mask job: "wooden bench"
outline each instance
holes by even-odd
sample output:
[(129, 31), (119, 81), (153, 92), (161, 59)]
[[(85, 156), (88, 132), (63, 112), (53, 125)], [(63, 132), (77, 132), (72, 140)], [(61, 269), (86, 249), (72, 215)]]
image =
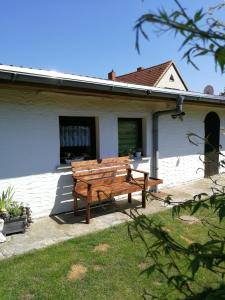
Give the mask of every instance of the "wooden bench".
[[(82, 199), (85, 201), (86, 213), (86, 223), (90, 224), (90, 208), (92, 204), (96, 204), (100, 202), (104, 202), (111, 199), (116, 196), (128, 194), (128, 202), (131, 203), (131, 193), (133, 192), (142, 191), (142, 207), (146, 208), (146, 191), (148, 188), (156, 185), (162, 183), (162, 180), (153, 178), (149, 178), (149, 173), (144, 171), (136, 170), (131, 168), (128, 157), (118, 157), (114, 158), (110, 158), (95, 160), (73, 162), (71, 163), (72, 169), (72, 174), (74, 182), (73, 192), (74, 198), (74, 215), (78, 209), (78, 199)], [(141, 177), (134, 178), (132, 173), (139, 173)]]

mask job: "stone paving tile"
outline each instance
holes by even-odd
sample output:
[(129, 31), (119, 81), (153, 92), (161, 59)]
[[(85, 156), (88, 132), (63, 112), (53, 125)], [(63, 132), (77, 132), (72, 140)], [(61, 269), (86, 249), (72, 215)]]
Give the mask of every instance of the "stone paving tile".
[[(7, 237), (7, 242), (0, 244), (0, 260), (11, 256), (21, 254), (35, 249), (39, 249), (53, 244), (84, 235), (101, 230), (105, 229), (124, 222), (129, 221), (129, 217), (123, 213), (123, 210), (129, 211), (132, 208), (137, 208), (139, 212), (146, 214), (152, 214), (166, 209), (159, 200), (148, 201), (146, 209), (141, 208), (140, 196), (136, 195), (133, 198), (132, 204), (128, 204), (126, 200), (115, 201), (113, 204), (100, 208), (92, 209), (92, 215), (91, 224), (85, 224), (84, 217), (84, 212), (80, 212), (75, 218), (73, 213), (66, 213), (51, 217), (36, 219), (29, 229), (23, 234), (15, 234)], [(208, 179), (202, 179), (177, 186), (172, 188), (164, 189), (163, 193), (172, 195), (172, 201), (175, 203), (191, 199), (196, 194), (204, 192), (211, 193), (212, 181)], [(225, 175), (220, 180), (220, 184), (225, 184)]]
[(132, 205), (128, 205), (127, 200), (123, 200), (117, 201), (111, 205), (110, 205), (105, 208), (92, 209), (92, 215), (91, 224), (85, 224), (84, 212), (80, 212), (75, 218), (73, 213), (69, 213), (61, 214), (56, 216), (37, 219), (31, 225), (24, 234), (15, 234), (7, 237), (7, 242), (0, 244), (0, 259), (27, 252), (35, 249), (39, 249), (53, 244), (94, 232), (105, 229), (124, 222), (129, 221), (129, 217), (122, 212), (125, 208), (128, 212), (130, 208), (138, 207), (139, 211), (147, 214), (156, 212), (165, 209), (165, 208), (160, 205), (159, 201), (151, 201), (144, 211), (141, 207), (140, 196), (135, 196), (135, 198)]

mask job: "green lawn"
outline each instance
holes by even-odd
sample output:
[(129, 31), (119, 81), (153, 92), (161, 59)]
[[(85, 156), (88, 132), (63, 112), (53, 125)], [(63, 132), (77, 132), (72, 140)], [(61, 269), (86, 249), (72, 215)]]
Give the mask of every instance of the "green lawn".
[[(132, 242), (128, 235), (127, 224), (123, 224), (100, 232), (64, 242), (48, 248), (12, 258), (0, 262), (0, 299), (79, 299), (91, 299), (95, 300), (112, 299), (118, 300), (131, 299), (141, 299), (143, 290), (151, 288), (156, 294), (161, 295), (165, 293), (170, 296), (170, 299), (182, 299), (178, 293), (173, 293), (168, 289), (163, 277), (156, 273), (149, 276), (145, 273), (141, 274), (141, 270), (149, 264), (145, 260), (145, 251), (144, 247), (140, 241)], [(202, 241), (206, 240), (207, 232), (202, 224), (184, 225), (178, 220), (171, 220), (171, 211), (167, 211), (163, 213), (155, 215), (155, 218), (159, 219), (165, 224), (166, 228), (176, 236), (185, 244), (195, 241)], [(72, 266), (77, 264), (86, 267), (86, 272), (81, 279), (75, 280), (69, 280), (68, 275)], [(210, 285), (216, 285), (220, 279), (210, 273), (202, 272), (199, 277), (200, 283)], [(94, 251), (95, 247), (100, 244), (106, 244), (110, 246), (106, 251)]]

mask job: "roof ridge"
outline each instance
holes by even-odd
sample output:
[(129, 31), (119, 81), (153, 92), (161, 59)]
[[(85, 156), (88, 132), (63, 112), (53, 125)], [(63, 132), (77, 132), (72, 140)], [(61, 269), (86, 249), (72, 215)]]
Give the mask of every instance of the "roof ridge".
[[(158, 82), (159, 84), (159, 82), (163, 77), (165, 74), (169, 69), (173, 63), (173, 61), (170, 61), (170, 62), (166, 67), (158, 78), (157, 80), (156, 78), (156, 82), (155, 80), (154, 84), (155, 86)], [(175, 64), (174, 65), (175, 67)]]
[(116, 76), (116, 78), (122, 77), (125, 76), (136, 73), (138, 72), (139, 74), (144, 71), (157, 67), (162, 66), (160, 65), (169, 64), (167, 63), (173, 64), (173, 60), (168, 60), (170, 61), (167, 61), (163, 63), (159, 64), (146, 68), (145, 68), (142, 70), (137, 71), (137, 70), (132, 72), (126, 73), (122, 75)]

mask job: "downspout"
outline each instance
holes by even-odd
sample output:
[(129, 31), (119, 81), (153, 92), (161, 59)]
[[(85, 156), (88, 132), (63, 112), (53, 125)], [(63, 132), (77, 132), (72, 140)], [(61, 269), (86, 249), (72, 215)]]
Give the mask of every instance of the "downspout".
[[(159, 157), (158, 128), (159, 117), (163, 115), (168, 115), (169, 113), (174, 120), (176, 117), (186, 114), (183, 111), (183, 106), (184, 96), (179, 95), (177, 100), (176, 103), (176, 108), (174, 109), (166, 110), (162, 111), (158, 111), (154, 113), (153, 114), (153, 143), (152, 162), (152, 177), (154, 178), (158, 178), (158, 163)], [(156, 186), (151, 189), (155, 192), (157, 192), (157, 186)]]

